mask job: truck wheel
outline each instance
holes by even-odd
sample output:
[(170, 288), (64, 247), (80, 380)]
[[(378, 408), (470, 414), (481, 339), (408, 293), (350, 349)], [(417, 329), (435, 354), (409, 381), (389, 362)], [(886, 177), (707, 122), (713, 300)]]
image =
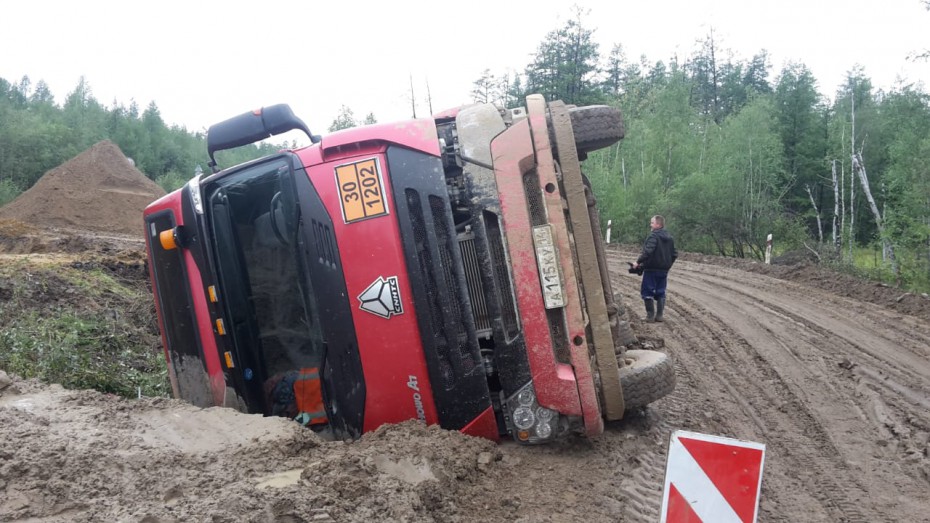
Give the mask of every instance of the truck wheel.
[(604, 105), (594, 105), (571, 108), (568, 111), (571, 119), (577, 151), (581, 155), (612, 145), (624, 137), (624, 125), (620, 109)]
[(665, 353), (649, 350), (628, 350), (620, 356), (625, 364), (619, 370), (622, 391), (626, 410), (645, 406), (671, 393), (675, 386), (675, 376), (673, 360)]

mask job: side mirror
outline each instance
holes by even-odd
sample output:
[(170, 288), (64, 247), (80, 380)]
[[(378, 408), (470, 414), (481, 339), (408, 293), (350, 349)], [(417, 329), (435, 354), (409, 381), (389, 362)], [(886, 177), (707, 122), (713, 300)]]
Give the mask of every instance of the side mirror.
[(304, 122), (294, 114), (291, 108), (286, 104), (278, 104), (242, 114), (211, 126), (208, 130), (207, 137), (208, 154), (210, 158), (211, 164), (215, 171), (216, 163), (214, 157), (215, 152), (250, 144), (294, 129), (303, 131), (310, 139), (312, 143), (320, 142), (320, 137), (312, 134)]

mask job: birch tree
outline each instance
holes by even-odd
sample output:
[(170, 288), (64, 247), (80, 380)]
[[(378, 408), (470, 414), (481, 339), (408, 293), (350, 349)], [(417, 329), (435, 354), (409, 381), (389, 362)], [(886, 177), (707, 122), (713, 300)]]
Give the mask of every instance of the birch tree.
[(850, 219), (849, 235), (848, 250), (848, 254), (850, 261), (854, 260), (855, 229), (855, 187), (856, 185), (854, 179), (855, 173), (851, 171), (851, 176), (849, 198), (850, 203), (849, 207)]
[(818, 234), (818, 246), (822, 246), (823, 242), (823, 231), (821, 218), (819, 209), (814, 198), (810, 185), (805, 185), (805, 189), (810, 199), (811, 204), (815, 214), (817, 226)]
[(895, 256), (894, 246), (887, 236), (884, 225), (884, 221), (873, 196), (870, 189), (868, 176), (865, 167), (861, 152), (862, 151), (852, 154), (852, 168), (858, 175), (862, 189), (869, 205), (874, 218), (883, 247), (883, 253), (887, 254), (888, 260), (892, 265), (892, 269), (896, 278), (900, 278), (899, 268)]
[(884, 192), (882, 200), (886, 214), (883, 218), (887, 236), (892, 240), (896, 248), (897, 260), (903, 279), (910, 282), (917, 280), (930, 284), (930, 216), (930, 167), (927, 162), (930, 152), (930, 96), (909, 86), (883, 97), (881, 104), (883, 128), (888, 129), (890, 136), (885, 140), (889, 160), (887, 168), (881, 173)]
[(836, 161), (835, 158), (832, 162), (832, 180), (834, 196), (834, 208), (832, 226), (832, 237), (835, 256), (839, 257), (842, 240), (841, 241), (842, 232), (838, 230), (838, 226), (840, 210), (841, 190), (839, 186), (836, 165)]

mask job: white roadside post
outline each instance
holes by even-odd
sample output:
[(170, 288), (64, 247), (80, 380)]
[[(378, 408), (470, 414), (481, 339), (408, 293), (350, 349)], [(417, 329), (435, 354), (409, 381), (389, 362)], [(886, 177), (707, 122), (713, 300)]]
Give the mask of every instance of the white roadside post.
[(679, 430), (671, 434), (661, 512), (660, 523), (755, 523), (757, 519), (765, 449), (763, 444)]
[(771, 260), (771, 253), (773, 240), (773, 236), (770, 232), (767, 237), (766, 243), (765, 258), (765, 264), (770, 264)]
[(608, 220), (607, 225), (605, 243), (609, 245), (611, 238), (611, 228), (612, 220)]

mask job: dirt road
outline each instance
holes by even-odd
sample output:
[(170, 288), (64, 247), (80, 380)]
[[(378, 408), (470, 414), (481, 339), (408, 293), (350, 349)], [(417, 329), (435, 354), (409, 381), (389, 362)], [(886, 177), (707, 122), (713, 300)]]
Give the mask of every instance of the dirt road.
[[(759, 274), (710, 264), (681, 261), (671, 273), (667, 323), (649, 326), (649, 331), (665, 338), (666, 348), (677, 359), (678, 389), (668, 405), (657, 407), (663, 427), (676, 428), (702, 418), (707, 420), (703, 430), (766, 443), (767, 449), (760, 521), (930, 521), (930, 460), (927, 453), (930, 430), (930, 324), (925, 320), (898, 314), (876, 306)], [(635, 296), (638, 280), (617, 271), (615, 280), (627, 296)], [(612, 254), (615, 270), (634, 255)]]
[[(612, 425), (597, 440), (574, 439), (546, 447), (499, 445), (411, 423), (381, 429), (352, 444), (326, 442), (284, 420), (243, 415), (226, 409), (201, 410), (165, 399), (124, 400), (91, 392), (75, 392), (24, 381), (0, 391), (0, 521), (134, 521), (150, 523), (177, 521), (605, 521), (653, 522), (657, 521), (669, 434), (682, 429), (763, 442), (767, 447), (759, 522), (840, 521), (930, 521), (930, 320), (739, 268), (684, 259), (677, 263), (671, 275), (666, 323), (633, 325), (640, 338), (675, 357), (679, 385), (673, 395)], [(610, 252), (615, 285), (639, 318), (638, 279), (624, 271), (632, 253)]]

